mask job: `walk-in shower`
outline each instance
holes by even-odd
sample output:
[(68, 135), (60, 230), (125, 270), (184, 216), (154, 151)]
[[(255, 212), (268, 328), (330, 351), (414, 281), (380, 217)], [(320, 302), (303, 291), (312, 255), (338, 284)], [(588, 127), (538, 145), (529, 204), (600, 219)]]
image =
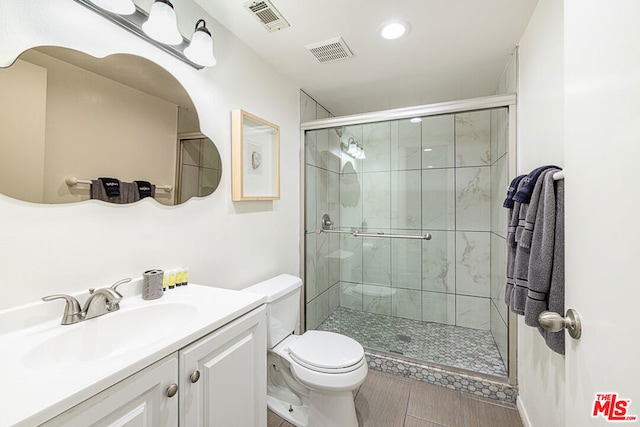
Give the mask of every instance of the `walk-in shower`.
[(508, 128), (514, 117), (514, 96), (495, 96), (483, 98), (375, 113), (303, 122), (305, 134), (305, 269), (306, 328), (340, 332), (357, 340), (368, 350), (403, 360), (453, 368), (457, 370), (499, 377), (508, 377), (508, 314), (504, 304), (506, 212), (502, 205), (514, 162), (510, 158), (514, 132)]

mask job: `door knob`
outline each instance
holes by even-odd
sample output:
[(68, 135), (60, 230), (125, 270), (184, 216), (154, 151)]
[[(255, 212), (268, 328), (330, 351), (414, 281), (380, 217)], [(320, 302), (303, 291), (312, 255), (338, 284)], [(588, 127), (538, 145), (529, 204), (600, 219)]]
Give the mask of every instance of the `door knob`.
[(566, 328), (572, 338), (577, 339), (581, 337), (581, 321), (580, 317), (576, 311), (572, 309), (568, 309), (566, 313), (566, 317), (563, 317), (555, 312), (547, 311), (542, 312), (539, 316), (539, 320), (540, 324), (545, 331), (556, 332), (560, 331), (565, 328)]

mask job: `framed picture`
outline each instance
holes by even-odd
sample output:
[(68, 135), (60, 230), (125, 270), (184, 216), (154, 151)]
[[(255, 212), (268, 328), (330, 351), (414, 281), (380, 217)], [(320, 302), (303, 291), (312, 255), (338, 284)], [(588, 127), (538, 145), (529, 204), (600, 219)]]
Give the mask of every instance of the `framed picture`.
[(280, 169), (279, 160), (280, 138), (280, 127), (240, 109), (232, 111), (232, 201), (257, 200), (280, 200)]

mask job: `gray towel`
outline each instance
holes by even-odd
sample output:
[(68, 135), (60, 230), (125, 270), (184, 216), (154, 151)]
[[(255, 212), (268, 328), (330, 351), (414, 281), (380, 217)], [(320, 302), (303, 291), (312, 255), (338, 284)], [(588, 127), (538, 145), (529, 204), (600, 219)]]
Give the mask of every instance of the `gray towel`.
[(525, 307), (525, 324), (536, 327), (540, 326), (538, 319), (539, 314), (548, 309), (548, 297), (554, 262), (554, 254), (556, 219), (556, 199), (553, 176), (557, 169), (549, 169), (541, 174), (539, 181), (542, 185), (542, 195), (536, 208), (536, 214), (531, 216), (534, 220), (533, 224), (529, 223), (530, 231), (527, 236), (530, 236), (531, 250), (528, 274), (528, 283), (529, 287)]
[[(519, 220), (520, 209), (522, 204), (519, 202), (514, 202), (513, 207), (509, 211), (509, 221), (507, 235), (507, 267), (505, 293), (505, 302), (507, 306), (511, 307), (511, 300), (515, 287), (515, 261), (517, 245), (516, 236), (516, 232)], [(523, 185), (519, 180), (517, 186)]]
[[(560, 180), (556, 182), (556, 219), (554, 253), (554, 260), (551, 281), (551, 285), (549, 290), (548, 309), (564, 316), (564, 289), (565, 281), (564, 238), (564, 180)], [(560, 354), (565, 354), (565, 330), (554, 333), (550, 332), (546, 332), (545, 339), (548, 346), (554, 351)]]
[(100, 178), (96, 180), (92, 180), (91, 189), (91, 199), (101, 200), (107, 202), (117, 204), (125, 204), (132, 203), (139, 200), (139, 196), (137, 187), (135, 183), (120, 181), (120, 193), (118, 196), (108, 197)]
[[(529, 266), (531, 249), (526, 238), (527, 234), (526, 231), (528, 222), (535, 223), (535, 216), (541, 193), (543, 180), (538, 179), (532, 192), (530, 204), (523, 203), (520, 208), (519, 219), (515, 237), (517, 244), (514, 264), (515, 286), (510, 301), (510, 307), (513, 312), (517, 314), (524, 315), (529, 284)], [(525, 182), (524, 178), (521, 182)]]

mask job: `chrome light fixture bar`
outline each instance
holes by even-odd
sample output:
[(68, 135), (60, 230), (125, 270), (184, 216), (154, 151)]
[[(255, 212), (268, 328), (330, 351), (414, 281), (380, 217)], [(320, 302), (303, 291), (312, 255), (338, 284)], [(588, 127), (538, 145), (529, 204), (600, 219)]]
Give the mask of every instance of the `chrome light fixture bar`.
[(183, 37), (181, 43), (174, 45), (164, 44), (155, 40), (149, 36), (142, 30), (142, 26), (148, 19), (148, 14), (143, 10), (136, 6), (135, 13), (128, 15), (119, 15), (103, 9), (93, 3), (89, 0), (73, 0), (130, 32), (143, 39), (154, 46), (162, 50), (180, 60), (197, 69), (201, 69), (205, 67), (194, 62), (185, 56), (184, 51), (189, 45), (189, 41)]

